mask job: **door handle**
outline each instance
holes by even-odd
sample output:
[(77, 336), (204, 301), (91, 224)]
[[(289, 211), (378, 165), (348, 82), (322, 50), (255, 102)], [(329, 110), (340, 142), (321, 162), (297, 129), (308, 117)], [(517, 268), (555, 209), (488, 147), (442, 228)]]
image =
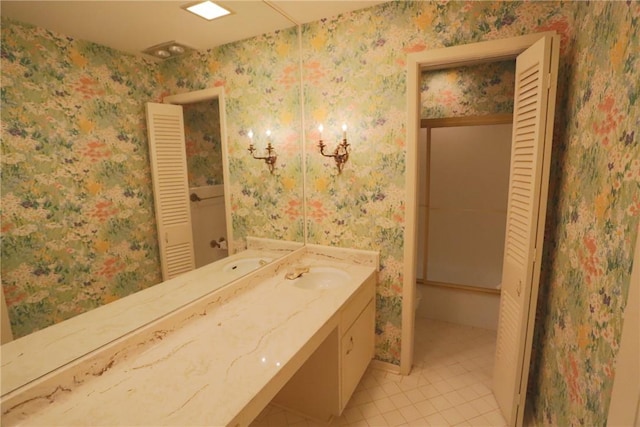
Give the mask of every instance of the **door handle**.
[(354, 346), (354, 340), (352, 335), (350, 338), (350, 339), (348, 348), (346, 352), (346, 355), (350, 354), (353, 350)]

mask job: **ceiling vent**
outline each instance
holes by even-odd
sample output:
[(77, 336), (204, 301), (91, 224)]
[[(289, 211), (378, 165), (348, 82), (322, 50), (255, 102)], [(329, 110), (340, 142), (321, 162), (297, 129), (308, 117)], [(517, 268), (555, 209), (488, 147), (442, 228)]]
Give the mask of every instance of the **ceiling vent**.
[(142, 51), (143, 54), (149, 55), (155, 58), (162, 59), (167, 59), (183, 55), (193, 49), (181, 44), (174, 41), (170, 41), (153, 46)]

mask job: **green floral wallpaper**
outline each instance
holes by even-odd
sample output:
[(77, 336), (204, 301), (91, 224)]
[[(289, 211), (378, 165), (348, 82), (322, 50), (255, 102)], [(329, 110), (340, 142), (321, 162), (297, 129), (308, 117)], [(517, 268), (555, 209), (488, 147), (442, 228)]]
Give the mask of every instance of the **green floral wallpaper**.
[[(301, 53), (295, 29), (269, 34), (156, 65), (97, 46), (2, 20), (2, 283), (15, 330), (19, 336), (159, 280), (150, 184), (141, 100), (158, 100), (161, 95), (223, 85), (226, 91), (233, 226), (240, 239), (248, 234), (302, 241), (304, 208), (309, 242), (381, 251), (381, 274), (377, 292), (376, 351), (378, 360), (399, 363), (405, 215), (406, 55), (411, 52), (555, 29), (562, 38), (560, 73), (543, 271), (535, 332), (531, 388), (528, 397), (538, 423), (552, 425), (605, 425), (640, 212), (639, 80), (638, 45), (640, 2), (408, 2), (400, 1), (303, 25)], [(508, 108), (508, 94), (498, 93), (490, 81), (468, 92), (453, 72), (423, 86), (423, 111), (430, 115), (475, 114), (483, 97)], [(345, 122), (353, 153), (341, 175), (317, 150), (318, 124), (324, 124), (324, 139), (331, 149), (341, 136), (340, 126)], [(249, 128), (261, 138), (269, 128), (279, 156), (275, 175), (247, 154)], [(301, 143), (306, 147), (306, 192), (303, 206)], [(304, 107), (299, 102), (298, 53), (302, 56)], [(505, 82), (510, 76), (497, 64), (493, 74)], [(304, 130), (298, 118), (304, 110)]]
[(157, 283), (161, 281), (144, 117), (144, 101), (158, 99), (155, 65), (139, 58), (123, 54), (95, 44), (78, 41), (41, 29), (15, 23), (3, 18), (1, 48), (2, 87), (1, 132), (2, 169), (1, 194), (1, 275), (14, 335), (19, 337)]
[(513, 112), (515, 79), (515, 61), (506, 61), (440, 70), (423, 71), (421, 82), (421, 118), (441, 118), (475, 116)]
[[(520, 3), (486, 2), (390, 2), (376, 7), (305, 25), (302, 34), (307, 163), (307, 183), (306, 194), (308, 237), (310, 243), (381, 250), (381, 269), (377, 306), (377, 358), (392, 363), (399, 363), (401, 322), (402, 288), (405, 264), (403, 257), (406, 195), (405, 190), (406, 86), (406, 55), (413, 52), (490, 39), (503, 38), (545, 30), (553, 26), (566, 27), (573, 16), (575, 5), (551, 2)], [(427, 73), (421, 89), (423, 115), (476, 114), (492, 103), (492, 110), (512, 109), (505, 93), (493, 90), (502, 87), (485, 78), (484, 83), (474, 86), (478, 73), (491, 69), (491, 78), (511, 80), (513, 76), (510, 64), (495, 64), (468, 70)], [(316, 150), (319, 123), (325, 125), (324, 137), (330, 145), (340, 137), (339, 126), (346, 122), (352, 150), (349, 162), (340, 176)]]
[[(301, 134), (300, 115), (300, 82), (298, 68), (298, 43), (296, 27), (193, 54), (178, 61), (168, 61), (161, 67), (168, 93), (180, 93), (216, 86), (223, 86), (225, 90), (230, 172), (231, 215), (236, 246), (243, 247), (246, 235), (302, 242), (304, 238), (303, 228)], [(276, 150), (278, 157), (274, 174), (270, 174), (265, 162), (252, 159), (247, 149), (251, 140), (247, 135), (250, 129), (255, 134), (253, 141), (258, 149), (264, 149), (267, 143), (266, 130), (272, 130), (271, 141)]]
[(196, 103), (183, 105), (183, 115), (185, 131), (185, 139), (189, 187), (197, 187), (223, 184), (222, 152), (219, 107), (219, 103), (216, 99)]
[(564, 92), (560, 102), (564, 112), (556, 128), (558, 142), (552, 162), (552, 192), (548, 215), (551, 221), (545, 242), (544, 269), (535, 339), (534, 369), (531, 376), (533, 400), (537, 422), (548, 425), (605, 425), (613, 381), (629, 285), (640, 210), (640, 98), (640, 2), (591, 2), (577, 4), (574, 30), (568, 33), (560, 72)]
[[(1, 162), (2, 286), (6, 296), (14, 337), (19, 337), (161, 282), (143, 103), (161, 100), (162, 96), (213, 86), (226, 86), (233, 202), (232, 206), (236, 243), (241, 248), (247, 235), (299, 241), (303, 240), (301, 166), (299, 151), (299, 80), (297, 70), (297, 37), (295, 29), (221, 47), (213, 52), (197, 53), (184, 61), (192, 70), (172, 61), (158, 64), (91, 43), (81, 41), (2, 18)], [(220, 143), (213, 128), (187, 146), (192, 183), (222, 182), (220, 166), (208, 171), (209, 163), (220, 165)], [(276, 174), (270, 175), (263, 163), (249, 158), (247, 132), (252, 127), (256, 133), (271, 128), (279, 157)], [(206, 117), (197, 111), (186, 118), (188, 127)], [(206, 146), (217, 146), (217, 154), (204, 154)]]
[[(307, 163), (307, 220), (309, 243), (381, 250), (381, 269), (377, 306), (377, 358), (396, 364), (399, 360), (402, 286), (405, 266), (403, 256), (406, 107), (405, 57), (409, 52), (550, 30), (558, 31), (562, 39), (560, 80), (553, 158), (552, 191), (543, 269), (542, 294), (538, 312), (533, 365), (539, 373), (529, 397), (539, 423), (602, 425), (606, 419), (616, 353), (627, 292), (639, 207), (638, 84), (638, 2), (395, 2), (303, 26), (303, 60)], [(455, 87), (426, 91), (423, 84), (422, 110), (425, 115), (475, 114), (485, 108), (476, 106), (478, 91), (466, 96), (464, 85), (456, 86), (456, 73), (442, 73)], [(325, 126), (324, 139), (334, 143), (340, 138), (339, 125), (347, 122), (352, 154), (341, 176), (330, 163), (319, 155), (316, 147), (320, 122)], [(479, 88), (493, 101), (511, 110), (506, 94), (495, 94), (490, 80)], [(511, 78), (505, 67), (504, 79)]]

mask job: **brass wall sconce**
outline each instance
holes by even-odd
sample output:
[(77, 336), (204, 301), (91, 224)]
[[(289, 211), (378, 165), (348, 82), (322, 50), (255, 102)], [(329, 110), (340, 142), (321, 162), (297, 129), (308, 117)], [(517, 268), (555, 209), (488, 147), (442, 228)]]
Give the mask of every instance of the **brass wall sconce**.
[[(273, 174), (275, 169), (275, 164), (277, 159), (277, 155), (273, 146), (272, 145), (270, 140), (271, 132), (272, 131), (268, 130), (267, 135), (268, 142), (265, 150), (266, 152), (266, 156), (257, 156), (254, 154), (257, 150), (251, 142), (248, 149), (248, 150), (254, 159), (262, 160), (266, 163), (271, 174)], [(253, 132), (251, 130), (247, 133), (251, 141), (253, 138)]]
[(320, 133), (320, 137), (318, 145), (321, 155), (327, 157), (334, 158), (338, 172), (338, 174), (341, 174), (345, 164), (349, 158), (350, 145), (347, 141), (346, 132), (347, 127), (344, 123), (342, 127), (343, 132), (343, 136), (342, 141), (335, 149), (332, 154), (326, 154), (324, 150), (326, 146), (323, 141), (322, 136), (323, 129), (323, 125), (320, 125), (318, 129)]

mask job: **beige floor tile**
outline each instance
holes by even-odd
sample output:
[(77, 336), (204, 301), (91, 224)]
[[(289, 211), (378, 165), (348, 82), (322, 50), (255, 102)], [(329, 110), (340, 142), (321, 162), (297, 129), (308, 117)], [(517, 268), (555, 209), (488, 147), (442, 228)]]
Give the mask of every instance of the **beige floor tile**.
[(392, 410), (394, 411), (387, 412), (382, 414), (382, 415), (387, 423), (387, 426), (398, 426), (402, 424), (405, 424), (407, 421), (398, 410)]
[(402, 415), (406, 421), (414, 421), (423, 417), (423, 416), (417, 408), (413, 405), (409, 405), (404, 407), (398, 409), (398, 410)]
[[(454, 426), (485, 427), (505, 426), (505, 422), (491, 391), (496, 332), (424, 319), (416, 319), (415, 365), (410, 376), (403, 376), (369, 367), (341, 417), (334, 418), (331, 427), (383, 427), (396, 426), (419, 427), (435, 426), (439, 427)], [(324, 425), (270, 405), (264, 409), (250, 427), (319, 427)]]

